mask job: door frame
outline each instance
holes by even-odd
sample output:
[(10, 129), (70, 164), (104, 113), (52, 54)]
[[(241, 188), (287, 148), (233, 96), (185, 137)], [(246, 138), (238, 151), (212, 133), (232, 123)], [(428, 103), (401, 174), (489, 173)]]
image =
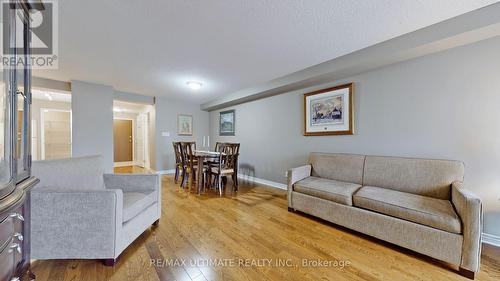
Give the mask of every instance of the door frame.
[[(150, 169), (149, 150), (149, 118), (148, 114), (143, 112), (144, 113), (138, 113), (136, 117), (137, 120), (135, 128), (137, 128), (140, 116), (142, 119), (142, 124), (143, 144), (142, 148), (136, 148), (142, 150), (143, 154), (143, 163), (138, 162), (138, 159), (135, 159), (135, 165), (139, 166), (146, 169)], [(136, 130), (136, 134), (138, 133)]]
[(70, 132), (70, 157), (72, 157), (72, 135), (73, 137), (72, 130), (72, 112), (71, 110), (63, 109), (58, 109), (43, 107), (41, 107), (40, 110), (40, 129), (39, 127), (40, 133), (40, 160), (45, 160), (45, 140), (44, 115), (46, 111), (51, 112), (49, 111), (58, 112), (69, 112), (70, 116), (69, 118)]
[[(114, 162), (114, 167), (134, 166), (136, 161), (135, 152), (135, 147), (136, 143), (135, 136), (135, 125), (136, 121), (132, 118), (126, 117), (113, 117), (113, 127), (114, 125), (114, 120), (128, 120), (132, 121), (132, 161), (116, 162)], [(114, 146), (114, 135), (113, 137), (113, 148)], [(113, 150), (113, 159), (114, 157), (114, 148)]]

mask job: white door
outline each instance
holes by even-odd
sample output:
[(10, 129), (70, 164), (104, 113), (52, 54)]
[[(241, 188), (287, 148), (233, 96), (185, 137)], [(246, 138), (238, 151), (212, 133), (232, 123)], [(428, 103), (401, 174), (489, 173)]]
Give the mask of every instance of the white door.
[(135, 123), (136, 124), (136, 128), (135, 133), (136, 131), (135, 146), (135, 159), (136, 165), (140, 166), (141, 167), (145, 167), (145, 117), (143, 114), (139, 114)]

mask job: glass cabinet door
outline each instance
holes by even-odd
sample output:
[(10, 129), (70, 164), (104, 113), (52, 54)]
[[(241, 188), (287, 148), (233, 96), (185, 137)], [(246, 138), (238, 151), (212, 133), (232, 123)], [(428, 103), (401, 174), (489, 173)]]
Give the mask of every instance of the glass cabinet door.
[[(13, 103), (15, 88), (15, 74), (13, 70), (9, 68), (3, 68), (0, 83), (0, 198), (7, 196), (15, 187), (15, 179), (13, 170), (14, 170), (12, 153), (13, 149), (12, 134), (13, 129), (12, 122)], [(3, 20), (3, 24), (8, 26), (7, 30), (8, 34), (4, 34), (4, 38), (8, 38), (9, 42), (8, 41), (9, 46), (15, 46), (15, 10), (9, 10), (7, 18)]]
[[(30, 163), (29, 159), (30, 155), (30, 131), (29, 127), (31, 116), (30, 112), (31, 94), (30, 76), (31, 78), (30, 68), (24, 65), (19, 65), (16, 70), (16, 82), (17, 86), (15, 98), (16, 98), (15, 132), (16, 136), (16, 151), (15, 156), (17, 165), (16, 170), (17, 174), (16, 178), (18, 182), (28, 177), (30, 172)], [(24, 10), (18, 9), (16, 16), (16, 28), (22, 29), (22, 32), (16, 32), (16, 51), (16, 61), (21, 61), (28, 62), (30, 48), (29, 47), (30, 40), (29, 35), (29, 20), (27, 13), (19, 12)]]

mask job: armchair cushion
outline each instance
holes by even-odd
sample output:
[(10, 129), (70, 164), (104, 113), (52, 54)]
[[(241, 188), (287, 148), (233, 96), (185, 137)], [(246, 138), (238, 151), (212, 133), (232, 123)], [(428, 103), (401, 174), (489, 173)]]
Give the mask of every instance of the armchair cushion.
[(148, 207), (157, 202), (156, 193), (154, 192), (147, 193), (137, 192), (123, 192), (123, 223), (127, 222), (139, 214)]
[(308, 177), (295, 183), (294, 187), (294, 191), (305, 194), (328, 200), (345, 205), (352, 206), (352, 195), (362, 186), (358, 184), (339, 181), (315, 177)]
[(449, 200), (444, 200), (408, 193), (378, 187), (368, 186), (364, 186), (355, 194), (353, 198), (355, 206), (405, 220), (428, 226), (453, 233), (461, 234), (461, 222), (452, 205)]

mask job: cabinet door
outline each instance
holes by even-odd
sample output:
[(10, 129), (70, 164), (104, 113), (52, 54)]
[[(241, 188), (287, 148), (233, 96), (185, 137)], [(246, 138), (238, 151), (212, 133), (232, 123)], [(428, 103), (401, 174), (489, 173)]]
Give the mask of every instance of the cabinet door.
[[(2, 198), (9, 194), (15, 187), (15, 178), (13, 174), (13, 144), (12, 137), (13, 129), (12, 118), (14, 94), (16, 89), (15, 78), (15, 73), (13, 69), (8, 68), (3, 70), (0, 80), (0, 198)], [(15, 25), (15, 11), (10, 9), (4, 12), (5, 20), (3, 20), (3, 24), (7, 26), (6, 30), (8, 34), (4, 34), (4, 38), (9, 39), (8, 48), (4, 48), (4, 55), (11, 56), (15, 47), (16, 34)]]
[(15, 117), (16, 135), (16, 149), (17, 175), (16, 177), (18, 182), (28, 177), (30, 173), (30, 152), (31, 148), (30, 143), (30, 122), (31, 118), (30, 107), (31, 100), (30, 69), (28, 64), (29, 60), (30, 40), (29, 23), (28, 16), (23, 9), (18, 9), (16, 15), (16, 29), (22, 29), (16, 32), (16, 57), (16, 61), (22, 61), (26, 64), (19, 64), (15, 71), (16, 73), (16, 113)]

